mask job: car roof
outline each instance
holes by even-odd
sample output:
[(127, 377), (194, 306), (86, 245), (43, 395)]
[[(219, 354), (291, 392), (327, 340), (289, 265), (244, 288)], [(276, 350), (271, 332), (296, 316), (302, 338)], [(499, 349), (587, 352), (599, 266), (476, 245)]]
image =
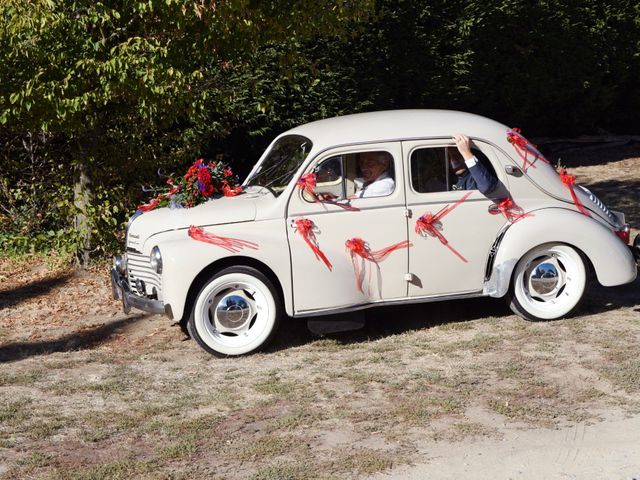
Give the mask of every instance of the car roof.
[(501, 138), (505, 137), (506, 126), (490, 119), (474, 114), (449, 110), (421, 109), (409, 109), (405, 110), (393, 110), (354, 114), (314, 121), (294, 128), (282, 134), (282, 136), (292, 134), (301, 135), (311, 139), (315, 147), (327, 147), (336, 145), (390, 141), (404, 139), (437, 137), (450, 137), (456, 133), (463, 133), (471, 137), (483, 138), (489, 140), (496, 137)]

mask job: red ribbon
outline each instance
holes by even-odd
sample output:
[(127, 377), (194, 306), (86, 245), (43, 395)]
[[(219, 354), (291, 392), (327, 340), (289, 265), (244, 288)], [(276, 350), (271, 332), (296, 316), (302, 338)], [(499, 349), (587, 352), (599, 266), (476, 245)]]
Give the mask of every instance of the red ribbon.
[[(360, 238), (355, 237), (346, 241), (345, 246), (350, 255), (356, 279), (356, 286), (359, 291), (364, 293), (363, 287), (364, 279), (366, 272), (366, 261), (373, 263), (376, 267), (378, 276), (378, 290), (381, 295), (382, 283), (380, 268), (378, 263), (384, 260), (393, 252), (397, 250), (414, 246), (407, 240), (403, 241), (385, 248), (374, 251), (371, 250), (367, 242)], [(371, 270), (369, 270), (369, 281), (368, 290), (371, 294)]]
[(467, 259), (462, 256), (459, 252), (452, 247), (440, 231), (442, 227), (440, 220), (454, 209), (465, 201), (473, 192), (469, 191), (462, 198), (452, 205), (446, 206), (439, 210), (435, 215), (428, 212), (419, 217), (416, 222), (415, 229), (416, 233), (424, 237), (428, 235), (438, 238), (441, 243), (448, 248), (459, 258), (464, 262), (468, 263)]
[(574, 203), (580, 212), (585, 215), (590, 217), (590, 215), (581, 202), (577, 196), (574, 190), (575, 180), (575, 176), (567, 173), (565, 168), (560, 168), (560, 176), (563, 183), (569, 190)]
[(497, 204), (497, 206), (500, 211), (510, 223), (515, 223), (523, 218), (528, 217), (534, 215), (531, 213), (524, 213), (522, 209), (510, 198), (512, 197), (507, 197)]
[(158, 207), (159, 203), (159, 198), (155, 198), (145, 204), (142, 204), (137, 207), (137, 211), (138, 210), (145, 212), (153, 210)]
[[(529, 165), (536, 169), (534, 162), (539, 159), (548, 164), (548, 162), (535, 148), (536, 146), (527, 141), (521, 134), (520, 128), (515, 128), (507, 130), (507, 141), (513, 145), (515, 150), (523, 161), (522, 169), (526, 172)], [(529, 152), (533, 154), (535, 158), (533, 160), (529, 160), (528, 156)]]
[(316, 173), (308, 173), (303, 175), (302, 175), (300, 179), (296, 182), (297, 187), (304, 191), (308, 192), (314, 199), (315, 201), (319, 201), (315, 193), (315, 189), (317, 184), (316, 181)]
[(224, 196), (236, 196), (240, 194), (244, 191), (242, 187), (240, 186), (231, 187), (227, 182), (223, 183), (222, 189)]
[(317, 178), (315, 173), (308, 173), (301, 176), (301, 177), (296, 183), (297, 187), (301, 189), (304, 193), (306, 191), (312, 197), (316, 203), (322, 203), (334, 205), (346, 210), (353, 211), (359, 211), (358, 207), (354, 207), (347, 203), (341, 203), (336, 201), (320, 198), (315, 192), (317, 184)]
[(190, 226), (188, 230), (188, 235), (195, 240), (218, 246), (227, 250), (233, 253), (236, 253), (240, 251), (244, 248), (249, 248), (254, 250), (258, 250), (258, 244), (248, 241), (226, 237), (222, 237), (206, 232), (201, 227)]
[(317, 239), (313, 230), (315, 226), (312, 220), (304, 218), (299, 218), (295, 220), (295, 225), (298, 232), (313, 251), (317, 260), (322, 260), (330, 271), (332, 270), (332, 265), (323, 252), (319, 248)]

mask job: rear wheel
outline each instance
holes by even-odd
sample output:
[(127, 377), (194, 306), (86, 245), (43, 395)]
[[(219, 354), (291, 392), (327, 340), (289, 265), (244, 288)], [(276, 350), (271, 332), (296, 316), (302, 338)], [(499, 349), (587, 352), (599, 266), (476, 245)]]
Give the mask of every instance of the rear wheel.
[(509, 298), (510, 306), (513, 312), (528, 320), (536, 321), (543, 320), (552, 320), (564, 317), (573, 312), (579, 305), (584, 296), (587, 284), (587, 271), (581, 255), (574, 249), (568, 246), (559, 244), (547, 244), (535, 248), (522, 257), (515, 268)]
[(278, 291), (269, 279), (259, 271), (251, 267), (229, 267), (219, 272), (204, 284), (197, 296), (187, 326), (189, 332), (202, 348), (216, 356), (232, 356), (250, 353), (265, 347), (275, 334), (282, 315), (281, 299)]

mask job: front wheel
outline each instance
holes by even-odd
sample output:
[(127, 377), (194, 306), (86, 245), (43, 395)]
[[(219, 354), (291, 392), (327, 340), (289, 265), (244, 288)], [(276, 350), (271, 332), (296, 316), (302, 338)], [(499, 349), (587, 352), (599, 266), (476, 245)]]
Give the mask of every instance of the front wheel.
[(534, 321), (559, 319), (568, 315), (578, 307), (584, 296), (587, 284), (587, 271), (581, 255), (574, 249), (566, 245), (554, 244), (549, 244), (536, 247), (521, 258), (514, 270), (513, 279), (508, 299), (513, 312), (528, 320)]
[(197, 296), (188, 323), (188, 330), (202, 348), (217, 356), (234, 356), (253, 352), (266, 346), (275, 334), (282, 315), (281, 299), (278, 291), (269, 279), (259, 271), (250, 267), (230, 267), (219, 272), (204, 284)]

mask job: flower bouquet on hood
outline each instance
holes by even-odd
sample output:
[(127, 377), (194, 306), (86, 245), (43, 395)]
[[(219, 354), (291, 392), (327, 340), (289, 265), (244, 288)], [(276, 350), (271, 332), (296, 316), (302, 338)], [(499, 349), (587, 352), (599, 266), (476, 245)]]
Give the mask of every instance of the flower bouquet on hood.
[(242, 193), (242, 188), (238, 184), (238, 178), (227, 164), (220, 162), (211, 162), (207, 163), (202, 159), (198, 159), (188, 170), (185, 175), (175, 180), (170, 177), (166, 182), (166, 187), (154, 198), (147, 203), (138, 206), (137, 210), (144, 212), (153, 210), (160, 207), (181, 208), (190, 208), (205, 202), (210, 199), (225, 196), (235, 196)]

